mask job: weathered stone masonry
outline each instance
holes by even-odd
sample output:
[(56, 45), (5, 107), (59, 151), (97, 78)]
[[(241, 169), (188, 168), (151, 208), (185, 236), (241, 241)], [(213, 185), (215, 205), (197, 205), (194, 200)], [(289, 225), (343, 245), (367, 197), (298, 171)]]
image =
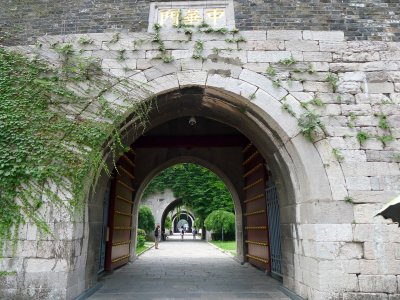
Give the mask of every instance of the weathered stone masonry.
[[(285, 0), (281, 1), (243, 0), (235, 0), (236, 26), (242, 30), (288, 29), (333, 31), (338, 30), (344, 31), (347, 40), (373, 40), (398, 41), (400, 36), (400, 4), (397, 0), (339, 1), (334, 0), (322, 1), (297, 1)], [(134, 32), (147, 30), (149, 7), (149, 0), (95, 1), (21, 1), (3, 0), (0, 12), (0, 37), (3, 36), (5, 45), (33, 43), (37, 37), (44, 35), (122, 31), (123, 32)]]
[[(282, 210), (282, 234), (284, 262), (284, 285), (304, 298), (315, 299), (398, 299), (400, 292), (400, 230), (397, 225), (374, 215), (378, 209), (400, 191), (400, 42), (345, 41), (344, 33), (337, 31), (322, 32), (302, 30), (284, 31), (269, 30), (265, 31), (244, 31), (240, 33), (248, 41), (239, 45), (228, 43), (218, 35), (194, 34), (191, 42), (184, 33), (161, 34), (167, 49), (176, 59), (168, 64), (154, 58), (159, 54), (154, 43), (145, 42), (137, 49), (132, 42), (138, 39), (149, 39), (152, 35), (143, 33), (121, 34), (118, 42), (110, 43), (113, 33), (84, 35), (94, 40), (93, 44), (82, 45), (77, 42), (81, 35), (51, 36), (40, 38), (41, 47), (27, 46), (15, 48), (26, 53), (36, 53), (54, 63), (60, 58), (50, 45), (58, 41), (73, 44), (75, 49), (82, 49), (82, 55), (100, 59), (103, 70), (121, 78), (131, 75), (150, 86), (156, 94), (192, 85), (221, 90), (240, 96), (245, 104), (267, 113), (273, 129), (283, 142), (282, 148), (297, 149), (298, 157), (292, 156), (294, 170), (318, 170), (318, 162), (310, 157), (313, 150), (321, 158), (323, 173), (308, 171), (309, 178), (300, 179), (298, 185), (302, 196), (296, 199), (295, 210), (296, 221), (287, 221), (291, 212)], [(93, 277), (87, 277), (87, 268), (95, 270), (97, 266), (86, 266), (86, 256), (95, 250), (87, 248), (88, 228), (86, 219), (72, 218), (66, 213), (49, 207), (48, 219), (56, 233), (55, 239), (41, 237), (34, 226), (28, 224), (22, 228), (16, 256), (12, 258), (9, 251), (1, 262), (1, 269), (16, 270), (18, 275), (2, 279), (1, 297), (71, 299), (93, 284)], [(299, 132), (296, 120), (281, 107), (283, 102), (289, 103), (297, 116), (304, 112), (300, 102), (321, 99), (325, 106), (315, 106), (326, 126), (326, 137), (318, 140), (313, 147)], [(379, 119), (374, 113), (387, 115), (394, 140), (384, 145), (376, 137), (383, 133), (378, 126)], [(195, 40), (204, 40), (204, 61), (192, 59)], [(270, 65), (275, 67), (282, 86), (276, 87), (264, 72)], [(313, 189), (322, 187), (314, 183), (327, 177), (331, 189), (315, 197)], [(278, 61), (292, 57), (296, 61), (295, 68), (316, 70), (295, 72), (289, 67), (282, 66)], [(335, 93), (326, 79), (329, 73), (336, 73), (340, 79)], [(356, 136), (361, 129), (373, 136), (361, 145)], [(126, 60), (117, 60), (119, 50), (125, 50)], [(340, 152), (344, 159), (335, 158), (333, 148)], [(217, 47), (221, 50), (216, 54), (213, 47)], [(310, 190), (309, 194), (304, 194), (304, 190)]]

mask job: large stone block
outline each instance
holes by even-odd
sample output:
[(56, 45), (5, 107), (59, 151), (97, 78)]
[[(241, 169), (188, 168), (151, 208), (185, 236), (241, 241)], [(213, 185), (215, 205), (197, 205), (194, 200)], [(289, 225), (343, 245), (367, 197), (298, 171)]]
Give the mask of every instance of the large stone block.
[(344, 32), (342, 31), (314, 31), (307, 30), (303, 31), (303, 39), (306, 40), (313, 40), (332, 41), (344, 41)]
[(318, 42), (314, 41), (293, 40), (292, 40), (285, 42), (285, 46), (286, 50), (291, 51), (319, 51), (319, 47)]
[(218, 74), (208, 75), (207, 86), (212, 87), (222, 88), (227, 91), (240, 95), (249, 99), (253, 97), (253, 96), (257, 90), (257, 87), (245, 81), (237, 79), (226, 77)]
[(207, 60), (203, 62), (202, 70), (208, 71), (210, 75), (214, 74), (218, 74), (222, 76), (229, 77), (238, 78), (240, 74), (242, 71), (242, 67), (238, 65), (234, 65), (221, 61), (214, 62), (209, 60)]
[(248, 51), (248, 62), (271, 62), (276, 63), (282, 60), (286, 59), (290, 59), (292, 55), (291, 52), (287, 51)]
[(303, 53), (304, 57), (304, 61), (315, 62), (332, 62), (332, 53), (328, 52), (305, 52)]
[(383, 203), (387, 202), (395, 197), (397, 193), (394, 191), (361, 191), (355, 190), (353, 191), (349, 191), (349, 194), (352, 198), (354, 203)]
[(343, 300), (388, 300), (388, 295), (383, 293), (344, 293), (343, 296)]
[(300, 239), (309, 239), (317, 241), (325, 241), (329, 242), (336, 241), (353, 241), (353, 232), (351, 224), (304, 224), (300, 226)]
[(303, 38), (302, 35), (302, 31), (298, 30), (267, 30), (267, 39), (278, 40), (300, 40)]
[(400, 61), (400, 51), (382, 51), (381, 50), (380, 55), (381, 60), (386, 61)]
[(354, 95), (362, 92), (361, 83), (359, 82), (350, 81), (348, 82), (340, 82), (337, 88), (337, 92), (342, 93), (347, 93), (352, 94)]
[(306, 82), (303, 83), (304, 91), (309, 92), (318, 92), (329, 93), (333, 91), (332, 87), (329, 83), (325, 82), (306, 81)]
[(272, 81), (268, 78), (267, 77), (257, 73), (245, 69), (244, 68), (239, 77), (239, 79), (246, 81), (257, 86), (265, 91), (270, 95), (276, 99), (279, 100), (286, 96), (288, 93), (286, 90), (280, 87), (275, 87)]
[(400, 171), (396, 163), (376, 162), (365, 162), (361, 163), (351, 162), (342, 162), (342, 168), (345, 176), (380, 176), (391, 175), (396, 176), (400, 175)]
[(318, 242), (310, 240), (302, 240), (301, 244), (304, 255), (314, 257), (320, 259), (326, 259), (330, 260), (341, 259), (360, 259), (363, 255), (363, 250), (362, 243), (346, 242)]
[(394, 87), (393, 83), (389, 82), (383, 82), (381, 83), (368, 83), (368, 91), (371, 93), (393, 93), (394, 91)]
[(161, 63), (151, 68), (144, 71), (144, 75), (145, 75), (148, 81), (150, 81), (156, 78), (171, 74), (176, 72), (181, 69), (180, 68), (180, 64), (175, 62), (171, 62), (173, 63)]
[(320, 51), (338, 52), (342, 51), (342, 52), (347, 50), (347, 43), (342, 41), (319, 41)]
[[(362, 62), (379, 61), (379, 53), (377, 52), (363, 52), (359, 53), (349, 52), (342, 52), (344, 53), (336, 54), (338, 53), (333, 53), (333, 61), (336, 62)], [(382, 63), (379, 63), (379, 65), (382, 66)], [(380, 70), (384, 69), (381, 67)]]
[(358, 279), (356, 274), (347, 274), (337, 271), (332, 271), (328, 272), (322, 272), (320, 275), (320, 289), (324, 291), (340, 292), (341, 291), (358, 291)]
[(359, 275), (358, 279), (359, 279), (360, 292), (374, 292), (393, 293), (397, 292), (397, 280), (395, 275)]
[(185, 72), (181, 72), (177, 73), (179, 84), (182, 89), (182, 87), (191, 86), (205, 86), (207, 77), (207, 72), (203, 71), (183, 71)]
[(251, 40), (247, 42), (240, 46), (243, 50), (259, 50), (263, 51), (270, 50), (285, 50), (285, 46), (284, 41), (280, 40), (270, 40), (270, 39), (266, 41), (258, 41), (260, 40), (255, 41)]
[(169, 74), (171, 75), (167, 75), (160, 77), (159, 77), (151, 81), (149, 81), (149, 90), (157, 94), (161, 92), (166, 92), (174, 90), (179, 88), (179, 85), (178, 80), (176, 74)]
[(238, 33), (246, 39), (246, 41), (251, 41), (258, 40), (263, 41), (261, 40), (266, 40), (266, 31), (258, 30), (254, 30), (250, 31), (240, 31), (240, 33)]

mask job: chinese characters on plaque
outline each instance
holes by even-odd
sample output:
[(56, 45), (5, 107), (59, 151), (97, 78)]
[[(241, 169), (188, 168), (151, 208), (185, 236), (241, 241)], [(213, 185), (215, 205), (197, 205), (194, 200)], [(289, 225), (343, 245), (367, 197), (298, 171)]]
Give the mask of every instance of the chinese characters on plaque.
[(170, 28), (178, 26), (181, 24), (193, 26), (197, 26), (204, 22), (211, 26), (215, 28), (224, 27), (226, 26), (226, 19), (225, 8), (201, 8), (179, 9), (172, 8), (170, 9), (164, 9), (166, 8), (158, 10), (158, 22), (162, 27), (166, 28)]

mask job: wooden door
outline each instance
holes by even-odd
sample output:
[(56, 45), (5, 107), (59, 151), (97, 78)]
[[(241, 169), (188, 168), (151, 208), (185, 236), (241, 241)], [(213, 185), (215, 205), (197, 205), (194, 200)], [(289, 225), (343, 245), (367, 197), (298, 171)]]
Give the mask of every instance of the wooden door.
[(243, 161), (242, 165), (244, 170), (244, 195), (245, 193), (244, 208), (245, 240), (247, 251), (246, 257), (249, 262), (259, 268), (269, 272), (270, 270), (270, 253), (269, 248), (268, 223), (266, 199), (265, 187), (268, 179), (264, 160), (254, 145), (250, 144), (243, 149)]
[(133, 202), (135, 191), (133, 187), (134, 183), (135, 154), (132, 149), (121, 157), (116, 164), (116, 168), (113, 173), (109, 206), (108, 229), (108, 235), (106, 246), (106, 270), (109, 271), (113, 270), (129, 262), (129, 259), (132, 252), (132, 216)]

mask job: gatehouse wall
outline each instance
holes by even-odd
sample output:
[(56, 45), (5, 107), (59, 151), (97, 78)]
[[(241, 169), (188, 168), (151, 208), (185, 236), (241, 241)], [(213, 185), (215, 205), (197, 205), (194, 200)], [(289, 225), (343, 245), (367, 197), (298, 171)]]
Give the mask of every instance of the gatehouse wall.
[[(152, 42), (153, 34), (141, 32), (120, 33), (116, 42), (115, 32), (75, 34), (70, 32), (92, 31), (92, 27), (77, 24), (73, 30), (38, 38), (38, 44), (11, 48), (31, 56), (38, 55), (51, 63), (58, 64), (61, 56), (54, 50), (54, 44), (70, 43), (80, 56), (97, 58), (103, 71), (115, 78), (132, 78), (146, 84), (154, 93), (161, 94), (190, 86), (197, 86), (234, 100), (261, 117), (259, 123), (275, 150), (267, 154), (277, 169), (285, 164), (288, 171), (286, 179), (293, 183), (293, 191), (286, 193), (281, 206), (281, 222), (284, 277), (283, 285), (306, 299), (398, 299), (400, 292), (400, 230), (398, 225), (375, 215), (382, 205), (400, 193), (400, 45), (396, 40), (397, 22), (388, 22), (400, 10), (394, 2), (389, 9), (370, 0), (363, 10), (375, 12), (378, 19), (365, 33), (362, 28), (354, 35), (348, 34), (350, 27), (345, 31), (309, 31), (315, 28), (310, 22), (297, 26), (298, 30), (285, 30), (295, 25), (273, 25), (284, 30), (242, 30), (238, 33), (245, 41), (232, 43), (227, 41), (227, 36), (194, 32), (190, 41), (184, 32), (160, 32), (167, 51), (174, 59), (168, 64), (159, 59), (158, 45)], [(88, 215), (101, 213), (101, 191), (91, 200), (99, 204), (91, 207), (97, 212), (86, 210), (81, 216), (70, 216), (67, 212), (48, 203), (46, 207), (46, 218), (56, 234), (51, 237), (42, 237), (34, 225), (26, 224), (20, 230), (16, 253), (12, 256), (11, 245), (6, 249), (0, 262), (1, 270), (16, 271), (16, 275), (1, 278), (0, 298), (30, 298), (72, 299), (95, 283), (85, 281), (87, 269), (97, 269), (95, 263), (87, 265), (92, 250), (88, 245), (89, 235), (101, 235), (88, 229)], [(301, 133), (306, 129), (298, 125), (298, 118), (305, 113), (305, 105), (316, 112), (324, 126), (312, 143)], [(237, 24), (247, 29), (270, 28), (267, 20), (256, 26), (251, 24), (262, 17), (250, 17), (257, 9), (249, 11), (238, 9), (236, 13)], [(19, 18), (21, 26), (15, 26), (15, 40), (9, 44), (26, 42), (43, 29), (28, 31), (23, 18)], [(203, 41), (202, 59), (193, 59), (195, 41)], [(121, 19), (114, 22), (111, 16), (99, 32), (118, 24), (124, 29), (123, 13)], [(372, 39), (377, 36), (386, 41), (358, 41), (358, 37)], [(247, 1), (258, 7), (270, 7), (262, 1)], [(386, 33), (374, 33), (384, 22), (388, 29)], [(352, 2), (351, 9), (359, 11), (363, 2)], [(51, 15), (51, 11), (57, 4), (53, 3), (41, 13)], [(83, 36), (94, 41), (84, 45), (78, 41)], [(378, 20), (382, 10), (391, 17)], [(0, 18), (4, 24), (4, 14), (16, 17), (6, 10)], [(391, 129), (383, 128), (382, 119), (386, 120)], [(322, 29), (332, 29), (320, 20)], [(355, 17), (356, 22), (362, 23), (362, 17)], [(332, 8), (346, 4), (332, 3)], [(288, 19), (286, 10), (280, 15)], [(137, 9), (145, 4), (140, 0)], [(139, 47), (133, 42), (141, 40)], [(120, 59), (121, 50), (125, 59)], [(246, 13), (248, 19), (240, 17)], [(251, 138), (262, 140), (260, 136)]]
[[(339, 30), (345, 32), (347, 40), (369, 40), (398, 41), (400, 36), (400, 4), (395, 1), (383, 1), (375, 0), (363, 1), (359, 0), (351, 1), (299, 1), (295, 2), (290, 0), (273, 1), (251, 0), (234, 0), (236, 26), (241, 30), (280, 30), (287, 29), (294, 30), (335, 31)], [(64, 2), (47, 1), (45, 5), (41, 2), (23, 1), (3, 1), (0, 13), (0, 37), (4, 38), (4, 43), (10, 45), (34, 43), (37, 38), (46, 34), (51, 35), (86, 33), (123, 32), (134, 32), (147, 31), (149, 12), (149, 5), (156, 1), (142, 0), (124, 0), (116, 2), (112, 2), (105, 0), (98, 0), (94, 2), (82, 1)], [(183, 6), (197, 1), (180, 1)]]

